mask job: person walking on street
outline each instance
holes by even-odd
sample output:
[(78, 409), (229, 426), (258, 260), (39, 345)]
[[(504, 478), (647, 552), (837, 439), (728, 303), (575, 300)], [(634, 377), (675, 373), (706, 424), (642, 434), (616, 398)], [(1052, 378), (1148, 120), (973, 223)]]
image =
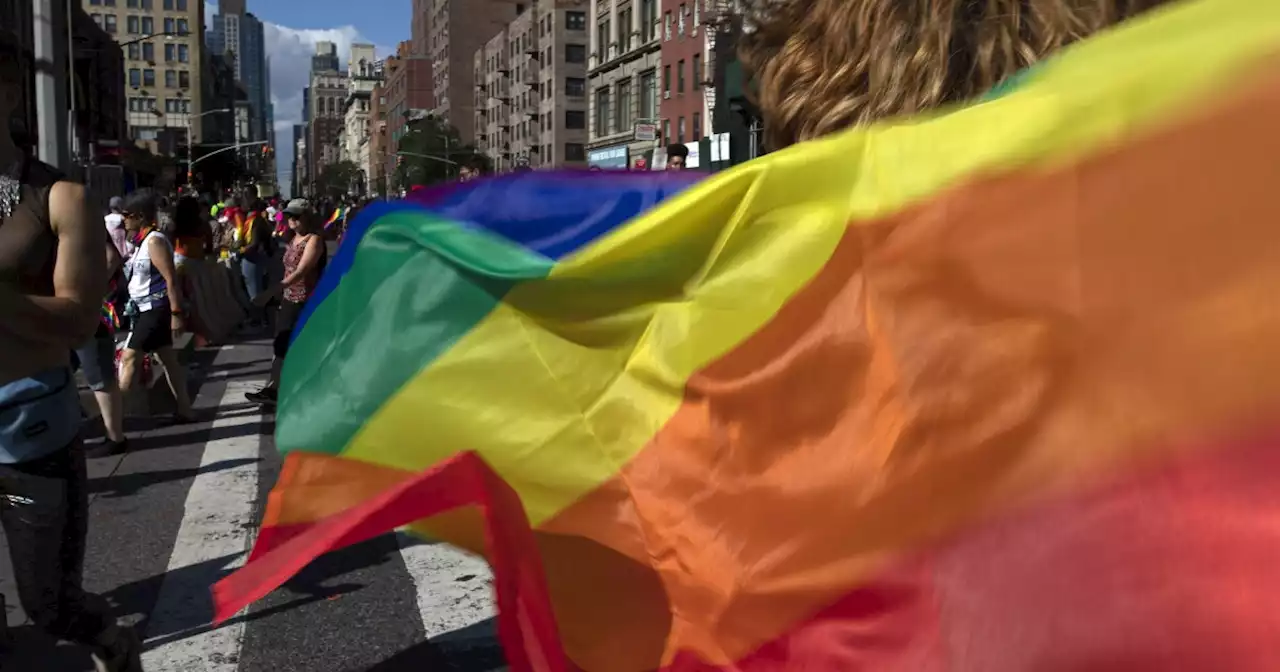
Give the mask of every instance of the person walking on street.
[(116, 305), (117, 284), (122, 277), (121, 272), (123, 261), (114, 242), (108, 241), (104, 246), (107, 266), (108, 288), (103, 300), (98, 327), (92, 339), (75, 350), (75, 358), (88, 386), (93, 393), (101, 415), (106, 441), (104, 455), (118, 455), (127, 452), (128, 446), (123, 426), (123, 399), (116, 377), (115, 355), (116, 351), (115, 332), (121, 326)]
[(136, 250), (125, 265), (131, 309), (136, 315), (121, 358), (120, 387), (126, 395), (135, 382), (140, 358), (153, 353), (160, 359), (177, 405), (175, 419), (181, 423), (195, 422), (184, 371), (173, 348), (173, 334), (185, 331), (182, 286), (175, 266), (173, 245), (157, 227), (160, 216), (158, 195), (150, 189), (142, 189), (130, 195), (124, 202), (125, 226), (132, 235)]
[[(37, 627), (57, 637), (90, 647), (98, 669), (108, 672), (141, 672), (140, 643), (132, 629), (119, 626), (109, 614), (96, 608), (81, 586), (88, 520), (88, 487), (85, 458), (79, 439), (81, 412), (70, 360), (72, 349), (89, 340), (96, 330), (106, 281), (106, 236), (97, 218), (89, 215), (83, 186), (67, 182), (51, 167), (25, 156), (8, 133), (0, 133), (0, 314), (0, 398), (0, 513), (22, 606)], [(22, 95), (25, 74), (31, 67), (14, 36), (0, 29), (0, 121), (7, 123)]]
[(245, 398), (254, 403), (272, 405), (276, 403), (280, 375), (293, 330), (297, 324), (306, 302), (313, 292), (326, 264), (326, 247), (316, 216), (305, 199), (293, 199), (283, 211), (292, 235), (284, 254), (284, 277), (280, 283), (254, 299), (256, 304), (263, 305), (278, 294), (281, 298), (275, 326), (272, 367), (268, 384), (259, 391), (247, 393)]

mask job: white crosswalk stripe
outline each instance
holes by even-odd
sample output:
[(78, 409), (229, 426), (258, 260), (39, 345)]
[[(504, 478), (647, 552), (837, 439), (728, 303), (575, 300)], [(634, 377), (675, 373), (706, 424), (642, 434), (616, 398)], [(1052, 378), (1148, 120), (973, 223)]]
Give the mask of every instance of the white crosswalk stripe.
[[(264, 497), (280, 464), (270, 440), (270, 417), (244, 402), (244, 393), (262, 385), (271, 349), (261, 341), (206, 354), (194, 377), (201, 385), (196, 405), (215, 418), (207, 427), (152, 429), (131, 439), (136, 449), (125, 457), (91, 461), (91, 528), (85, 587), (102, 594), (128, 623), (135, 620), (146, 641), (143, 667), (150, 672), (263, 672), (437, 669), (443, 655), (455, 669), (491, 671), (500, 660), (492, 632), (493, 603), (489, 570), (483, 561), (446, 546), (397, 535), (316, 563), (326, 566), (321, 575), (286, 587), (216, 629), (211, 627), (210, 585), (242, 562), (254, 538)], [(0, 561), (0, 589), (7, 598), (9, 623), (16, 627), (19, 650), (0, 656), (0, 670), (90, 671), (87, 654), (65, 646), (54, 648), (31, 627), (20, 610), (7, 557)]]

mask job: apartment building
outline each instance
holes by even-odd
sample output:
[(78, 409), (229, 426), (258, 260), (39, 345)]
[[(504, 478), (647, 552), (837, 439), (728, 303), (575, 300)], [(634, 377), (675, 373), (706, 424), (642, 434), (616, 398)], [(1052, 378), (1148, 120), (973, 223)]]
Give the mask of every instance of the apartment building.
[(661, 55), (661, 36), (658, 19), (659, 0), (591, 0), (589, 12), (588, 94), (590, 98), (588, 164), (603, 168), (626, 168), (642, 157), (650, 156), (657, 145), (656, 140), (636, 135), (636, 124), (652, 124), (658, 122), (657, 78)]
[(344, 130), (345, 144), (341, 149), (342, 159), (356, 164), (362, 176), (362, 185), (369, 185), (372, 176), (370, 137), (370, 106), (372, 93), (382, 80), (383, 64), (375, 59), (375, 47), (370, 44), (352, 44), (348, 66), (347, 93), (344, 103)]
[(201, 142), (202, 85), (201, 78), (204, 59), (204, 0), (82, 0), (83, 6), (93, 20), (121, 46), (125, 55), (124, 71), (126, 91), (128, 133), (132, 140), (156, 153), (172, 154), (192, 144)]
[(589, 0), (544, 0), (523, 11), (474, 55), (476, 145), (492, 160), (496, 170), (507, 170), (521, 166), (542, 167), (584, 165), (586, 156), (588, 102), (586, 95), (586, 56), (589, 38), (585, 23)]
[(386, 130), (389, 140), (389, 147), (398, 147), (400, 139), (407, 132), (411, 113), (416, 110), (429, 110), (433, 109), (432, 62), (429, 58), (414, 51), (413, 40), (399, 43), (395, 56), (387, 59), (384, 65), (385, 85), (381, 88), (387, 100), (381, 102), (386, 118)]
[(458, 130), (461, 140), (467, 144), (475, 141), (474, 118), (474, 54), (485, 46), (493, 36), (502, 31), (518, 14), (530, 9), (533, 0), (430, 0), (419, 7), (428, 10), (426, 20), (418, 25), (427, 26), (430, 32), (428, 42), (429, 54), (432, 64), (432, 72), (434, 112)]
[(713, 44), (715, 29), (704, 25), (703, 19), (708, 10), (714, 12), (715, 0), (662, 0), (662, 12), (660, 135), (661, 144), (680, 143), (690, 147), (689, 167), (698, 168), (698, 141), (710, 132), (710, 113), (715, 99), (708, 100), (712, 85), (711, 77), (706, 68), (709, 51), (708, 33)]
[(337, 69), (338, 64), (335, 44), (328, 42), (316, 42), (317, 54), (313, 56), (307, 105), (309, 114), (308, 135), (306, 144), (309, 155), (308, 175), (313, 182), (318, 179), (325, 169), (340, 159), (338, 138), (344, 127), (344, 113), (347, 94), (347, 74)]

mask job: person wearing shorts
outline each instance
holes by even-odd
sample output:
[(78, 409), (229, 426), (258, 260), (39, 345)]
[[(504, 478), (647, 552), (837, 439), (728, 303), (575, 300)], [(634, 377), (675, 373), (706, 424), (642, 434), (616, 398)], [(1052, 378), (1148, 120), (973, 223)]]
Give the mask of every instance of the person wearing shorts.
[(262, 306), (279, 294), (281, 299), (277, 314), (273, 347), (273, 364), (268, 384), (262, 390), (247, 393), (245, 398), (255, 403), (275, 405), (280, 375), (293, 330), (297, 325), (306, 302), (313, 292), (325, 267), (326, 249), (320, 226), (306, 199), (293, 199), (283, 211), (289, 228), (288, 244), (283, 257), (284, 277), (280, 283), (253, 300)]
[(173, 348), (173, 334), (184, 329), (181, 284), (178, 280), (172, 244), (156, 226), (159, 215), (159, 196), (149, 188), (129, 194), (124, 203), (125, 226), (135, 241), (135, 251), (125, 264), (130, 304), (137, 310), (121, 359), (120, 388), (126, 394), (134, 384), (140, 358), (153, 352), (160, 359), (177, 405), (175, 420), (182, 423), (195, 421), (183, 368)]

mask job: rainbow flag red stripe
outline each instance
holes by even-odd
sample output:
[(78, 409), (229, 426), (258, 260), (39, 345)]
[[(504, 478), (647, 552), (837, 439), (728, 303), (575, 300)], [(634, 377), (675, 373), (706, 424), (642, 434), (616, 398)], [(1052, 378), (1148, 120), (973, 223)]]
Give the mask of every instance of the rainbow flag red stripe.
[(772, 154), (684, 189), (668, 175), (527, 173), (460, 185), (361, 213), (295, 333), (281, 389), (276, 442), (288, 454), (249, 563), (215, 588), (219, 619), (229, 617), (322, 553), (402, 525), (485, 555), (494, 567), (501, 634), (513, 670), (1040, 669), (1276, 670), (1275, 570), (1280, 400), (1280, 313), (1270, 308), (1280, 266), (1280, 5), (1242, 0), (1194, 0), (1157, 12), (1069, 48), (1000, 97), (922, 119), (858, 129)]

